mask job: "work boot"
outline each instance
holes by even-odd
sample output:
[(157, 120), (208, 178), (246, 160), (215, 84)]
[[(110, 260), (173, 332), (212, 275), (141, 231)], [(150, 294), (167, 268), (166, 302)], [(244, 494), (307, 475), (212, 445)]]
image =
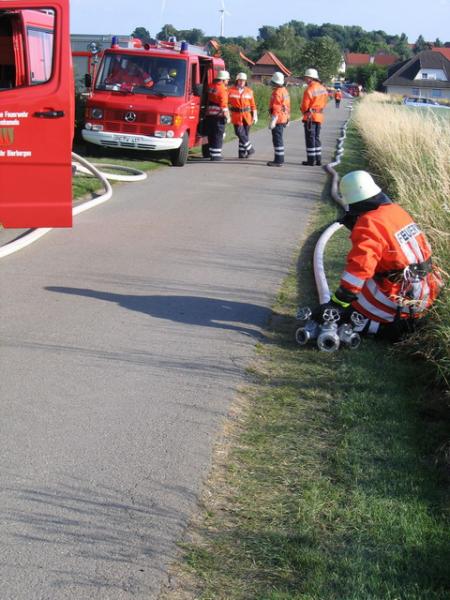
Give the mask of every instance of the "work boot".
[(268, 161), (267, 164), (267, 166), (274, 167), (282, 167), (283, 165), (283, 163), (275, 161)]
[(246, 154), (239, 154), (238, 157), (240, 159), (245, 159), (249, 156)]
[(314, 166), (314, 161), (313, 159), (309, 159), (306, 161), (302, 161), (302, 165), (305, 166)]
[(247, 157), (251, 156), (251, 155), (255, 154), (255, 150), (253, 146), (251, 146), (247, 153)]
[(321, 159), (316, 159), (315, 163), (317, 166), (321, 166), (322, 164), (322, 163)]
[(221, 156), (217, 156), (213, 157), (210, 157), (210, 160), (213, 161), (222, 161), (223, 159), (223, 157)]

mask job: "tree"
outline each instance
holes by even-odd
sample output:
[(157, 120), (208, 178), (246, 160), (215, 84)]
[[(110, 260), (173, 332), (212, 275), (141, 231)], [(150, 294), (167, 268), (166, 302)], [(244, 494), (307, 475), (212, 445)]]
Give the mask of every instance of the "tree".
[(261, 41), (266, 41), (270, 40), (270, 38), (274, 36), (276, 32), (276, 27), (272, 26), (267, 26), (265, 25), (258, 29), (259, 33), (258, 38)]
[(411, 58), (412, 54), (412, 51), (408, 43), (408, 39), (405, 33), (402, 33), (400, 37), (397, 42), (395, 42), (392, 48), (394, 53), (398, 55), (401, 60), (405, 60)]
[(362, 85), (367, 92), (376, 91), (374, 90), (382, 91), (383, 84), (387, 77), (387, 67), (374, 64), (366, 64), (355, 67), (351, 67), (347, 70), (346, 75), (347, 79)]
[(434, 46), (437, 47), (443, 47), (443, 45), (442, 41), (438, 38), (437, 37), (434, 43)]
[(423, 51), (431, 49), (431, 44), (427, 43), (421, 34), (420, 34), (415, 43), (414, 52), (416, 54)]
[(342, 51), (336, 42), (331, 38), (324, 36), (312, 40), (306, 43), (299, 56), (299, 65), (301, 72), (310, 67), (316, 68), (322, 81), (329, 81), (333, 76), (337, 74), (342, 58)]
[(164, 41), (168, 41), (169, 38), (174, 36), (177, 37), (178, 33), (178, 31), (173, 25), (169, 24), (165, 24), (162, 28), (162, 29), (156, 36), (158, 40)]
[(136, 27), (134, 31), (131, 34), (132, 37), (139, 39), (144, 43), (148, 43), (150, 41), (151, 37), (150, 32), (144, 27)]
[(186, 41), (191, 44), (199, 45), (203, 43), (205, 36), (204, 32), (200, 29), (194, 28), (190, 30), (179, 30), (176, 35), (178, 39)]
[(221, 54), (223, 59), (225, 63), (226, 68), (229, 72), (231, 76), (231, 80), (234, 81), (235, 76), (240, 72), (244, 72), (248, 75), (250, 75), (249, 69), (247, 63), (244, 63), (240, 56), (240, 52), (241, 50), (239, 46), (232, 44), (223, 44), (221, 47)]

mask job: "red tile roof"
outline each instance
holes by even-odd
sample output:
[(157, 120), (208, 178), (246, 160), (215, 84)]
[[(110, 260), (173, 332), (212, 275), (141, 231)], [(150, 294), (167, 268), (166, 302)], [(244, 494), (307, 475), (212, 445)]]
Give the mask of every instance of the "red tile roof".
[(397, 62), (398, 62), (399, 59), (397, 55), (389, 54), (379, 54), (375, 56), (374, 61), (375, 64), (383, 66), (389, 66)]
[(346, 53), (344, 56), (345, 63), (350, 66), (354, 65), (358, 65), (367, 64), (370, 62), (370, 56), (369, 54), (361, 53)]
[(253, 66), (255, 63), (249, 58), (241, 51), (239, 53), (240, 58), (249, 64)]
[(267, 51), (256, 63), (256, 65), (272, 65), (276, 67), (287, 76), (291, 75), (291, 71), (285, 67), (283, 63), (271, 52)]
[(450, 48), (442, 47), (434, 47), (431, 49), (435, 52), (439, 52), (443, 55), (449, 60), (450, 60)]

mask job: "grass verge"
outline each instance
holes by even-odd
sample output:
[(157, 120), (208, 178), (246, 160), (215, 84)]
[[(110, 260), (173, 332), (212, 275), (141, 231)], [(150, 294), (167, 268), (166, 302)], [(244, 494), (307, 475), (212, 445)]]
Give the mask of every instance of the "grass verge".
[[(296, 304), (310, 304), (315, 298), (311, 266), (312, 251), (321, 229), (336, 217), (336, 207), (326, 200), (326, 192), (296, 265), (278, 295), (269, 342), (258, 347), (258, 356), (250, 374), (252, 382), (235, 404), (222, 441), (216, 448), (212, 472), (204, 493), (201, 508), (183, 545), (184, 561), (174, 572), (173, 585), (162, 593), (163, 600), (429, 600), (448, 599), (450, 550), (448, 543), (448, 483), (444, 458), (437, 450), (449, 436), (441, 403), (431, 386), (429, 373), (423, 363), (379, 342), (365, 341), (359, 352), (344, 351), (331, 355), (297, 347), (292, 340)], [(326, 254), (327, 272), (339, 273), (347, 246), (346, 233), (336, 235)], [(353, 129), (347, 141), (344, 170), (363, 167), (361, 141)]]

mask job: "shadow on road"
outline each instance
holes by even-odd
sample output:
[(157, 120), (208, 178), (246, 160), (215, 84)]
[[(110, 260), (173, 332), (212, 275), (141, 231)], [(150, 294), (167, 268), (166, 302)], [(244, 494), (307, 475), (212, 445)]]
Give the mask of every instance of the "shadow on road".
[(259, 305), (220, 299), (193, 296), (159, 295), (135, 295), (121, 294), (89, 289), (53, 286), (47, 286), (46, 291), (87, 297), (114, 303), (126, 309), (146, 314), (152, 317), (192, 325), (237, 331), (260, 339), (264, 337), (258, 328), (267, 324), (271, 313), (270, 309)]

